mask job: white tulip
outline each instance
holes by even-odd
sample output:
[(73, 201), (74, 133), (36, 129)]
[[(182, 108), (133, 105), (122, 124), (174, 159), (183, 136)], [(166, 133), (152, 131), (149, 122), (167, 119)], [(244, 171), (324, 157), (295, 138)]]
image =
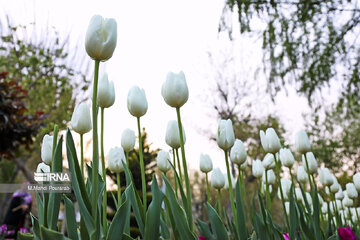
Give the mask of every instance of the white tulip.
[(259, 160), (254, 160), (252, 164), (252, 174), (257, 178), (261, 178), (265, 170), (263, 166), (261, 161)]
[(290, 168), (292, 167), (295, 161), (294, 157), (290, 150), (291, 149), (286, 148), (282, 148), (281, 150), (280, 148), (280, 155), (279, 153), (281, 164), (284, 166)]
[(305, 131), (303, 130), (301, 130), (297, 132), (295, 140), (295, 146), (297, 151), (302, 154), (306, 154), (305, 153), (310, 151), (310, 143), (307, 135)]
[(304, 184), (305, 183), (308, 181), (308, 174), (305, 170), (304, 166), (299, 166), (297, 170), (297, 180), (300, 182)]
[(290, 214), (290, 204), (287, 200), (285, 203), (285, 208), (287, 216), (288, 215)]
[(307, 152), (306, 154), (306, 158), (305, 160), (305, 155), (302, 155), (302, 160), (303, 166), (304, 166), (307, 171), (308, 169), (307, 170), (306, 159), (308, 164), (310, 174), (313, 174), (317, 172), (317, 162), (313, 153), (311, 152)]
[[(275, 184), (276, 180), (276, 178), (275, 174), (273, 170), (264, 170), (267, 171), (267, 176), (268, 184)], [(262, 177), (262, 180), (265, 184), (266, 182), (266, 174), (265, 171)]]
[(338, 200), (342, 200), (344, 197), (344, 193), (341, 188), (341, 187), (340, 185), (339, 191), (335, 194), (335, 198)]
[[(263, 181), (260, 189), (262, 194), (265, 195), (266, 193), (266, 185)], [(272, 185), (269, 185), (269, 193), (272, 193)]]
[(87, 104), (83, 102), (84, 103), (78, 104), (80, 105), (75, 106), (73, 114), (71, 120), (71, 124), (74, 131), (80, 134), (84, 134), (88, 132), (92, 129), (92, 125), (89, 107), (88, 106)]
[(266, 134), (265, 132), (261, 130), (260, 133), (260, 138), (262, 146), (265, 151), (266, 152), (271, 153), (275, 153), (279, 151), (281, 147), (281, 145), (280, 140), (275, 131), (273, 128), (269, 128), (266, 130)]
[(177, 74), (170, 72), (167, 74), (166, 81), (163, 83), (161, 92), (164, 99), (167, 104), (172, 107), (177, 108), (182, 106), (187, 102), (189, 95), (188, 89), (185, 76), (182, 70)]
[(124, 171), (123, 161), (125, 164), (126, 162), (126, 160), (123, 148), (121, 147), (114, 147), (109, 150), (108, 159), (108, 167), (112, 172), (119, 173), (123, 171)]
[[(229, 189), (229, 185), (228, 176), (227, 174), (224, 174), (225, 182), (224, 189)], [(232, 184), (232, 188), (235, 189), (236, 182), (235, 181), (233, 176), (232, 175), (231, 173), (230, 176)]]
[(321, 208), (321, 212), (324, 214), (327, 214), (328, 212), (328, 203), (326, 202), (325, 201)]
[(105, 61), (112, 57), (117, 41), (117, 25), (115, 19), (109, 18), (111, 19), (105, 19), (99, 15), (94, 15), (91, 19), (86, 33), (85, 46), (87, 53), (92, 59), (96, 60)]
[(319, 170), (319, 179), (321, 184), (325, 186), (330, 186), (334, 183), (333, 176), (330, 172), (328, 168), (323, 168)]
[(216, 189), (220, 189), (224, 187), (225, 183), (225, 179), (223, 174), (222, 173), (219, 168), (217, 168), (213, 170), (211, 176), (211, 186)]
[(356, 173), (353, 177), (353, 182), (358, 192), (360, 192), (360, 174), (358, 173)]
[(53, 136), (46, 134), (43, 138), (42, 142), (41, 151), (41, 157), (43, 162), (48, 165), (51, 165), (52, 161), (53, 142)]
[(129, 152), (133, 150), (135, 145), (136, 138), (135, 133), (133, 130), (129, 129), (125, 129), (122, 134), (121, 139), (121, 145), (125, 152)]
[(138, 86), (134, 86), (129, 90), (127, 100), (127, 106), (130, 113), (132, 115), (135, 117), (140, 117), (144, 115), (147, 111), (148, 107), (148, 103), (146, 97), (144, 89), (140, 89)]
[(219, 123), (217, 135), (217, 143), (220, 148), (226, 151), (227, 150), (228, 150), (234, 145), (235, 139), (234, 132), (232, 124), (232, 122), (229, 118), (228, 120), (220, 120)]
[(330, 192), (335, 194), (336, 193), (339, 191), (340, 186), (338, 182), (336, 177), (333, 175), (332, 174), (333, 182), (333, 183), (330, 187)]
[[(292, 184), (290, 180), (288, 179), (281, 179), (281, 187), (283, 194), (284, 200), (287, 201), (289, 200), (289, 197), (291, 185)], [(280, 188), (279, 189), (280, 191)]]
[(38, 164), (37, 168), (36, 173), (49, 173), (50, 171), (50, 166), (49, 166), (43, 162), (42, 162)]
[(343, 203), (344, 207), (352, 207), (354, 205), (354, 201), (352, 199), (347, 196), (346, 195), (342, 201), (342, 205)]
[[(309, 194), (311, 193), (305, 192), (306, 200), (308, 204), (310, 207), (311, 208), (312, 208), (312, 204), (313, 204), (311, 195)], [(303, 198), (303, 205), (305, 205), (305, 202)]]
[(113, 80), (109, 82), (107, 73), (105, 73), (98, 83), (98, 94), (97, 92), (98, 105), (103, 108), (108, 108), (112, 106), (114, 104), (115, 100), (115, 93)]
[(267, 170), (270, 169), (274, 169), (275, 167), (275, 162), (274, 155), (270, 153), (267, 153), (264, 158), (262, 162), (263, 167)]
[(346, 186), (346, 191), (349, 197), (349, 198), (354, 199), (356, 199), (358, 197), (358, 193), (354, 184), (355, 183), (347, 183)]
[(162, 171), (164, 173), (168, 172), (171, 168), (170, 161), (170, 156), (168, 152), (161, 150), (158, 152), (157, 161), (157, 165), (160, 171)]
[[(178, 123), (176, 120), (170, 120), (167, 125), (166, 135), (165, 137), (165, 141), (171, 148), (176, 149), (180, 148), (181, 144), (180, 143), (180, 139)], [(186, 141), (186, 138), (184, 128), (182, 124), (183, 135), (184, 145)]]
[(322, 206), (324, 203), (324, 201), (321, 195), (318, 193), (318, 197), (320, 206)]
[(242, 141), (238, 139), (236, 139), (234, 144), (232, 148), (231, 149), (230, 154), (230, 158), (232, 162), (239, 165), (243, 164), (246, 160), (247, 156), (247, 154), (246, 150)]
[(302, 192), (300, 188), (295, 188), (295, 192), (296, 200), (300, 202), (303, 202), (303, 197)]
[(200, 169), (203, 173), (207, 173), (211, 171), (212, 171), (213, 168), (212, 161), (209, 155), (205, 154), (201, 154), (200, 157)]

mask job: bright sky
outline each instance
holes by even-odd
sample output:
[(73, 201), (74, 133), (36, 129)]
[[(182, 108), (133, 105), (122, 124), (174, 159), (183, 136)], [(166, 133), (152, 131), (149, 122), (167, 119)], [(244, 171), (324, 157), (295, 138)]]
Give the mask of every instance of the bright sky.
[[(209, 117), (210, 109), (203, 101), (204, 93), (208, 92), (213, 81), (209, 70), (209, 60), (206, 52), (220, 51), (224, 48), (234, 45), (242, 64), (241, 68), (247, 68), (246, 63), (252, 67), (261, 64), (261, 39), (256, 42), (238, 37), (237, 41), (230, 43), (218, 34), (218, 24), (225, 0), (189, 0), (173, 1), (167, 0), (115, 1), (58, 1), (0, 0), (2, 8), (1, 15), (8, 14), (14, 22), (27, 25), (35, 20), (37, 27), (44, 28), (52, 26), (65, 36), (71, 33), (70, 41), (75, 44), (79, 44), (80, 50), (86, 54), (84, 46), (85, 35), (90, 18), (95, 14), (99, 14), (107, 18), (115, 18), (118, 26), (118, 41), (113, 57), (105, 63), (101, 63), (101, 73), (107, 72), (110, 80), (114, 81), (116, 92), (116, 102), (111, 108), (105, 110), (105, 153), (113, 146), (120, 145), (121, 132), (126, 128), (136, 129), (136, 119), (129, 114), (126, 105), (127, 93), (132, 85), (138, 85), (145, 89), (149, 105), (148, 112), (141, 120), (148, 133), (153, 146), (169, 150), (165, 142), (165, 133), (167, 122), (176, 118), (176, 112), (163, 101), (161, 94), (161, 86), (165, 79), (167, 72), (183, 70), (186, 76), (190, 94), (189, 100), (181, 110), (187, 138), (186, 146), (187, 158), (190, 167), (198, 169), (200, 153), (208, 153), (212, 158), (214, 166), (225, 170), (223, 155), (214, 142), (210, 142), (207, 137), (199, 134), (199, 126), (203, 129), (208, 129), (212, 134), (216, 132), (218, 119)], [(283, 94), (279, 94), (277, 106), (270, 107), (270, 111), (277, 111), (282, 118), (289, 132), (289, 136), (294, 140), (294, 133), (302, 127), (301, 113), (306, 109), (306, 101), (295, 97), (290, 89), (290, 98)], [(251, 81), (255, 72), (249, 72), (246, 77)], [(85, 141), (91, 137), (90, 133), (85, 136)], [(262, 106), (268, 108), (266, 99)]]

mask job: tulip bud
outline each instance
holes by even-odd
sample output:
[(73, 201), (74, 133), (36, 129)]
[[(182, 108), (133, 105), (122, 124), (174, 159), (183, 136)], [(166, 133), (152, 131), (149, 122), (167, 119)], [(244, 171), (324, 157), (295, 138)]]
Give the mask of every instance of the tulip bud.
[(341, 188), (342, 187), (340, 187), (338, 192), (335, 194), (335, 198), (338, 200), (342, 200), (344, 198), (344, 194)]
[[(224, 189), (229, 189), (229, 185), (228, 176), (227, 174), (224, 174), (225, 182)], [(232, 187), (234, 190), (236, 183), (231, 173), (230, 176), (232, 184)]]
[(203, 173), (207, 173), (211, 171), (212, 171), (213, 168), (212, 161), (209, 155), (205, 154), (201, 154), (200, 157), (200, 169)]
[(318, 198), (320, 206), (322, 206), (324, 202), (324, 201), (321, 195), (318, 193)]
[(46, 134), (43, 138), (42, 142), (41, 153), (41, 157), (43, 162), (48, 165), (51, 165), (52, 161), (53, 142), (53, 136)]
[[(286, 179), (281, 179), (281, 187), (283, 194), (285, 202), (286, 201), (290, 200), (289, 199), (289, 197), (291, 185), (292, 184), (290, 180)], [(280, 191), (280, 188), (279, 189)]]
[(133, 150), (134, 148), (136, 139), (134, 131), (130, 129), (125, 129), (122, 134), (121, 139), (121, 145), (125, 152), (129, 152)]
[(189, 96), (188, 88), (187, 85), (185, 77), (185, 76), (182, 70), (177, 74), (170, 72), (167, 74), (166, 81), (163, 83), (161, 92), (164, 99), (166, 103), (170, 106), (175, 108), (183, 106), (187, 101)]
[(219, 168), (217, 168), (212, 171), (211, 180), (211, 186), (216, 189), (220, 189), (224, 187), (225, 183), (225, 179), (223, 174), (221, 172)]
[(89, 108), (86, 103), (81, 103), (75, 107), (71, 120), (71, 124), (74, 131), (80, 134), (84, 134), (88, 132), (92, 129), (92, 125), (91, 121), (90, 112)]
[(333, 182), (333, 183), (330, 187), (330, 192), (335, 194), (336, 193), (339, 191), (340, 186), (338, 182), (336, 177), (333, 175), (332, 174)]
[[(181, 144), (180, 143), (180, 139), (178, 123), (176, 120), (170, 120), (167, 125), (166, 135), (165, 137), (165, 141), (171, 148), (176, 149), (180, 148)], [(184, 143), (184, 145), (186, 141), (185, 130), (184, 132), (184, 128), (182, 125)]]
[(349, 197), (349, 198), (354, 199), (356, 199), (358, 197), (358, 193), (355, 187), (354, 183), (347, 183), (346, 186), (346, 191)]
[(171, 167), (170, 162), (170, 156), (168, 152), (161, 150), (158, 152), (157, 161), (157, 165), (160, 171), (163, 171), (161, 172), (165, 173), (169, 171)]
[(305, 131), (303, 130), (301, 130), (297, 132), (295, 140), (295, 146), (297, 151), (302, 154), (306, 154), (305, 153), (310, 151), (310, 143), (307, 135)]
[(143, 116), (147, 112), (148, 106), (147, 100), (145, 94), (144, 89), (141, 89), (137, 86), (133, 86), (129, 91), (127, 99), (127, 104), (129, 112), (135, 117), (139, 117)]
[(319, 170), (319, 179), (321, 184), (325, 186), (331, 186), (333, 183), (334, 182), (333, 177), (328, 168), (323, 168)]
[(231, 161), (236, 164), (240, 164), (240, 165), (246, 161), (247, 155), (244, 145), (242, 141), (238, 139), (236, 139), (234, 144), (232, 148), (231, 147), (230, 157)]
[(267, 153), (264, 158), (262, 162), (262, 163), (263, 166), (266, 170), (275, 168), (275, 162), (274, 155), (270, 153)]
[(358, 192), (360, 192), (360, 174), (358, 173), (356, 173), (353, 177), (353, 182)]
[(260, 133), (260, 138), (262, 146), (265, 152), (272, 153), (274, 154), (275, 153), (279, 151), (281, 147), (280, 140), (277, 135), (274, 129), (273, 128), (269, 128), (266, 130), (266, 134), (265, 132), (261, 130)]
[(354, 203), (354, 201), (350, 198), (347, 196), (346, 195), (342, 201), (342, 205), (343, 203), (344, 207), (352, 207)]
[[(264, 170), (267, 171), (268, 184), (275, 184), (276, 179), (275, 174), (273, 170)], [(262, 180), (265, 184), (266, 182), (266, 176), (265, 172), (262, 176)]]
[(280, 160), (282, 165), (286, 167), (291, 168), (293, 165), (295, 161), (294, 157), (290, 150), (291, 149), (286, 148), (282, 148), (281, 150), (280, 148)]
[(261, 178), (265, 170), (263, 166), (261, 161), (259, 160), (254, 160), (252, 164), (252, 174), (257, 178)]
[(308, 165), (310, 174), (313, 174), (317, 172), (317, 162), (315, 158), (313, 153), (311, 152), (307, 152), (306, 154), (306, 160), (304, 154), (303, 156), (302, 154), (302, 160), (303, 166), (304, 166), (306, 170), (308, 170), (307, 168), (306, 161), (307, 160)]
[(328, 203), (326, 202), (325, 201), (321, 208), (321, 212), (324, 214), (327, 214), (328, 212)]
[(285, 206), (286, 214), (289, 215), (290, 213), (290, 202), (286, 201), (288, 202), (285, 202)]
[(105, 73), (99, 82), (98, 87), (98, 91), (97, 95), (98, 101), (98, 105), (103, 108), (107, 108), (112, 106), (114, 104), (115, 98), (115, 94), (114, 85), (113, 81), (109, 82), (107, 73)]
[(38, 164), (37, 168), (36, 173), (49, 173), (50, 171), (50, 166), (47, 165), (43, 162), (42, 162)]
[(217, 135), (217, 143), (220, 148), (226, 151), (227, 150), (231, 148), (234, 144), (235, 138), (233, 129), (232, 122), (229, 118), (228, 120), (220, 120), (219, 123)]
[(303, 202), (303, 197), (302, 192), (300, 188), (295, 188), (295, 192), (296, 200), (299, 202)]
[(113, 147), (115, 148), (111, 148), (108, 155), (108, 167), (112, 172), (119, 173), (123, 171), (124, 171), (123, 161), (125, 164), (126, 162), (126, 160), (123, 148), (121, 147)]
[(95, 15), (91, 18), (86, 34), (85, 43), (85, 47), (88, 54), (92, 59), (96, 60), (105, 61), (112, 57), (117, 41), (117, 25), (115, 19), (109, 18), (111, 19), (103, 19), (103, 17), (99, 15)]
[(245, 170), (248, 165), (248, 161), (247, 160), (242, 164), (240, 165), (240, 169), (243, 170)]
[(303, 166), (299, 166), (297, 170), (297, 180), (302, 183), (304, 184), (305, 183), (308, 181), (308, 175)]

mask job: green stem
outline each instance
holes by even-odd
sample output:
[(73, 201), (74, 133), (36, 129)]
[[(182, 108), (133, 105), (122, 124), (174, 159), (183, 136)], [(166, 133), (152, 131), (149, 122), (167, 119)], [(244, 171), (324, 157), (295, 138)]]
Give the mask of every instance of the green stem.
[(186, 186), (187, 202), (187, 213), (188, 223), (191, 231), (193, 231), (193, 222), (192, 211), (191, 196), (189, 179), (188, 174), (186, 159), (185, 155), (184, 140), (183, 134), (182, 127), (180, 112), (180, 108), (178, 107), (176, 108), (179, 131), (181, 147), (182, 160), (184, 171), (185, 182)]
[(57, 144), (58, 132), (59, 128), (58, 130), (58, 126), (56, 123), (54, 126), (53, 141), (52, 156), (52, 162), (54, 162), (55, 152)]
[(128, 152), (124, 153), (126, 154), (126, 163), (128, 168), (130, 169), (129, 163), (129, 159)]
[(228, 154), (226, 150), (224, 150), (225, 155), (225, 159), (227, 171), (227, 175), (228, 179), (229, 187), (230, 200), (232, 209), (233, 217), (235, 221), (236, 229), (238, 234), (240, 233), (239, 230), (239, 223), (237, 217), (236, 210), (234, 202), (234, 194), (233, 192), (231, 174), (229, 165)]
[[(94, 83), (93, 88), (92, 109), (93, 131), (93, 150), (92, 173), (92, 211), (91, 211), (94, 223), (98, 221), (98, 186), (98, 180), (99, 182), (98, 175), (99, 163), (98, 159), (99, 155), (98, 150), (98, 142), (97, 119), (97, 100), (98, 84), (98, 80), (99, 66), (100, 62), (99, 60), (95, 60), (95, 61)], [(95, 233), (93, 239), (98, 239), (98, 237), (99, 233), (96, 234)]]
[(220, 219), (222, 219), (222, 211), (221, 196), (221, 189), (218, 189), (218, 204), (219, 210), (218, 208)]
[(276, 169), (277, 180), (278, 180), (280, 190), (281, 200), (283, 206), (284, 216), (285, 214), (286, 223), (289, 231), (290, 227), (290, 226), (286, 210), (284, 197), (282, 187), (280, 175), (279, 162), (277, 160), (276, 155), (274, 152), (274, 157)]
[(121, 190), (120, 177), (120, 173), (115, 174), (117, 175), (117, 182), (118, 190), (117, 194), (118, 198), (118, 208), (120, 208), (121, 204)]
[(84, 176), (84, 164), (83, 149), (83, 134), (80, 134), (80, 140), (81, 156), (81, 171), (83, 178)]
[(269, 212), (271, 213), (271, 201), (269, 188), (268, 179), (268, 172), (269, 171), (265, 170), (266, 184), (266, 205)]
[(139, 149), (140, 163), (141, 173), (142, 187), (143, 203), (144, 213), (146, 213), (147, 205), (147, 194), (146, 189), (145, 170), (144, 161), (143, 159), (142, 138), (140, 124), (140, 117), (137, 117), (137, 122), (139, 141)]
[(105, 234), (107, 231), (107, 211), (106, 213), (107, 205), (107, 199), (106, 180), (106, 173), (104, 155), (104, 109), (105, 108), (101, 107), (101, 141), (100, 145), (101, 149), (101, 155), (102, 171), (102, 175), (104, 183), (103, 202), (103, 227)]
[(207, 200), (210, 205), (210, 196), (211, 198), (210, 193), (210, 188), (208, 180), (208, 173), (206, 173), (206, 179), (207, 193)]
[(304, 156), (306, 165), (306, 169), (308, 174), (309, 183), (310, 187), (310, 191), (312, 194), (313, 190), (313, 185), (312, 185), (310, 173), (308, 161), (305, 153)]
[(174, 180), (175, 192), (176, 194), (175, 193), (176, 197), (178, 193), (177, 187), (176, 172), (176, 161), (175, 150), (173, 147), (172, 151), (173, 155), (173, 163), (175, 172), (174, 175)]
[(183, 179), (181, 167), (179, 154), (178, 149), (175, 149), (177, 160), (178, 166), (178, 168), (180, 180), (181, 187), (183, 183)]

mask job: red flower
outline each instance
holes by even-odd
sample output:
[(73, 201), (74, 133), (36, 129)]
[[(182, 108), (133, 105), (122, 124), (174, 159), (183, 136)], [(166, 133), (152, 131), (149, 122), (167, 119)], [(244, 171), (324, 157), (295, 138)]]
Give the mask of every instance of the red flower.
[(199, 235), (198, 240), (207, 240), (205, 237), (201, 236), (200, 237)]
[(289, 240), (289, 234), (287, 233), (283, 233), (283, 236), (285, 240)]
[(341, 239), (344, 240), (355, 240), (359, 239), (357, 237), (351, 229), (349, 225), (346, 229), (346, 227), (339, 227), (338, 229), (338, 233)]

